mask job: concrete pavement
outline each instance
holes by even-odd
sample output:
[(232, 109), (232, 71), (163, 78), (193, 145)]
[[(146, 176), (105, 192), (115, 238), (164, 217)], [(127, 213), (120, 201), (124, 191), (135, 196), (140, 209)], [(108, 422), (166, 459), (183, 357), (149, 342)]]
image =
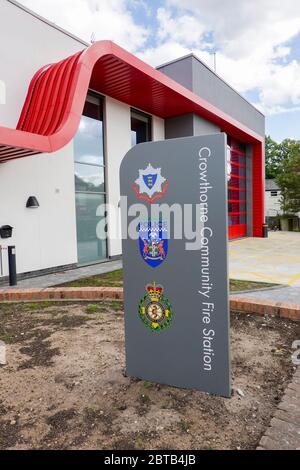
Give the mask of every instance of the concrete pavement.
[(264, 300), (262, 301), (269, 300), (275, 302), (284, 302), (284, 303), (288, 302), (292, 304), (299, 305), (300, 308), (300, 288), (298, 287), (281, 286), (277, 288), (258, 289), (246, 292), (247, 293), (240, 293), (233, 292), (232, 295), (251, 299)]
[[(34, 277), (18, 281), (17, 289), (40, 288), (44, 288), (56, 286), (76, 280), (93, 276), (103, 274), (117, 270), (122, 268), (122, 263), (121, 259), (116, 261), (112, 261), (81, 267), (60, 272), (41, 276)], [(6, 287), (8, 286), (0, 286), (0, 289)]]
[(247, 238), (229, 242), (229, 275), (231, 279), (249, 280), (253, 281), (283, 284), (295, 287), (300, 287), (300, 232), (269, 232), (269, 238)]
[[(274, 283), (287, 285), (297, 289), (281, 291), (276, 292), (276, 296), (288, 296), (296, 300), (300, 305), (300, 233), (292, 232), (270, 232), (268, 239), (258, 238), (247, 238), (229, 242), (229, 275), (231, 279), (235, 279)], [(52, 274), (35, 277), (19, 281), (18, 288), (43, 288), (58, 285), (82, 278), (102, 274), (122, 268), (122, 263), (120, 259), (117, 261), (113, 261), (81, 267)], [(263, 290), (259, 295), (265, 295)]]

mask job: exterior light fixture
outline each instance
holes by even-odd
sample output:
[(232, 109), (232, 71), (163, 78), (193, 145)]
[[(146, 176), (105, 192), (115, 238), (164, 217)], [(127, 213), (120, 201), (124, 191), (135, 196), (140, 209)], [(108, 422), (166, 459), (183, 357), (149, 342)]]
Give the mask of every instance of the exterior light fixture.
[(36, 197), (34, 196), (30, 196), (27, 201), (26, 206), (26, 208), (30, 208), (32, 209), (37, 208), (39, 207), (39, 203)]

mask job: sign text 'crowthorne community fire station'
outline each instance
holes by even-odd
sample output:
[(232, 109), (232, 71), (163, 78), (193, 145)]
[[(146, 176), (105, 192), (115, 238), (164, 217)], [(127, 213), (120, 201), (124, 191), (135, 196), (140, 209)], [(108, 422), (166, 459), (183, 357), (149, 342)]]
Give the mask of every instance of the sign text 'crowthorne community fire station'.
[(193, 388), (224, 396), (230, 396), (229, 319), (227, 257), (227, 194), (226, 171), (226, 135), (220, 134), (191, 137), (137, 145), (126, 154), (121, 166), (121, 199), (124, 275), (126, 358), (126, 373), (141, 379), (184, 388)]

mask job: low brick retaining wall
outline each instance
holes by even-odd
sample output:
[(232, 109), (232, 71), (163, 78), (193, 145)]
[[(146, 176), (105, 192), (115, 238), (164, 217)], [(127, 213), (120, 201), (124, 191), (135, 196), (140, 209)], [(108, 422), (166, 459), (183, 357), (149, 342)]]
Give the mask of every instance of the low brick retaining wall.
[(62, 287), (57, 288), (50, 288), (10, 289), (0, 289), (0, 302), (7, 301), (11, 302), (28, 301), (66, 300), (100, 300), (104, 299), (121, 300), (123, 299), (123, 288), (111, 287), (86, 287), (82, 288)]
[(247, 313), (253, 313), (261, 315), (265, 315), (265, 314), (288, 319), (290, 320), (300, 322), (300, 305), (296, 304), (280, 302), (276, 302), (269, 299), (268, 300), (238, 295), (230, 295), (230, 306), (231, 310), (244, 312)]
[[(56, 288), (51, 288), (11, 289), (0, 289), (0, 302), (38, 301), (58, 300), (78, 300), (95, 301), (104, 299), (119, 300), (123, 300), (123, 288), (119, 287), (85, 287), (83, 288), (60, 287)], [(230, 295), (230, 306), (231, 310), (248, 313), (252, 313), (262, 315), (266, 314), (284, 318), (295, 321), (300, 321), (300, 305), (280, 302), (273, 302), (269, 300), (265, 300), (243, 297), (240, 295)]]

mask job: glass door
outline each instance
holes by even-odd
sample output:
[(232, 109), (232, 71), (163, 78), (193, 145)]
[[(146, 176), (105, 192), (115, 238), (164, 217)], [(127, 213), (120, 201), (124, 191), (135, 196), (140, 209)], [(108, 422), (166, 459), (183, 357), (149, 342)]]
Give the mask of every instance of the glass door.
[(104, 145), (103, 136), (103, 106), (102, 99), (95, 94), (88, 93), (79, 128), (74, 140), (75, 181), (76, 214), (78, 262), (82, 264), (100, 261), (107, 259), (107, 241), (105, 233), (101, 233), (99, 239), (97, 235), (97, 226), (101, 220), (97, 213), (98, 206), (106, 203), (105, 176)]

